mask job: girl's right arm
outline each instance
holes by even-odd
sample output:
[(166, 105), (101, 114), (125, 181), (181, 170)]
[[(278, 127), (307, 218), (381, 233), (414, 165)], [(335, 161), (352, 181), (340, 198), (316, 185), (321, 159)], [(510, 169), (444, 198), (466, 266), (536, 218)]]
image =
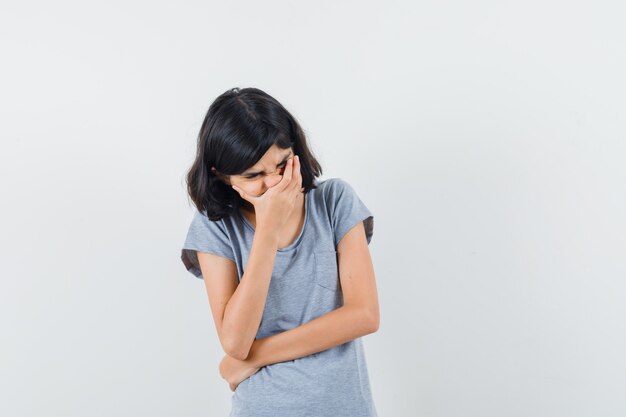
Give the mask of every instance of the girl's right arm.
[(265, 304), (278, 244), (277, 234), (269, 232), (259, 227), (255, 234), (251, 250), (242, 280), (238, 284), (238, 275), (236, 265), (232, 260), (211, 253), (199, 252), (197, 254), (219, 339), (225, 353), (234, 358), (243, 360), (247, 357), (258, 330)]
[(256, 206), (257, 221), (252, 246), (241, 281), (237, 283), (238, 279), (235, 263), (231, 260), (211, 254), (198, 252), (198, 258), (209, 297), (211, 308), (221, 344), (226, 354), (240, 360), (246, 359), (254, 342), (262, 319), (279, 242), (279, 232), (292, 209), (297, 193), (301, 191), (302, 178), (298, 159), (296, 157), (296, 173), (292, 176), (293, 157), (280, 183), (261, 197), (251, 199), (245, 194), (241, 195)]

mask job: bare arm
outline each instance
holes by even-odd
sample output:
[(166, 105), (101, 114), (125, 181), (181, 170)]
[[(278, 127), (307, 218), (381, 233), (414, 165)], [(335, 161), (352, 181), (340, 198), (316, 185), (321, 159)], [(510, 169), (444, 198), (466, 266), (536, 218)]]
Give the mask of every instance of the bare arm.
[(359, 223), (342, 238), (338, 246), (340, 276), (344, 299), (344, 305), (299, 327), (274, 335), (254, 341), (250, 350), (250, 354), (246, 360), (258, 367), (299, 358), (328, 349), (377, 331), (379, 326), (379, 310), (374, 271), (365, 236), (363, 224)]
[(249, 355), (249, 351), (258, 331), (265, 305), (278, 245), (278, 236), (274, 232), (258, 227), (255, 233), (250, 253), (243, 276), (235, 291), (226, 305), (221, 325), (228, 353), (232, 357), (243, 360)]
[(255, 340), (250, 350), (250, 354), (246, 360), (256, 367), (261, 367), (275, 363), (296, 359), (334, 347), (376, 331), (372, 321), (364, 310), (345, 305), (296, 328), (264, 338)]
[[(210, 298), (215, 299), (211, 303), (215, 308), (220, 338), (227, 354), (237, 359), (243, 360), (248, 356), (261, 322), (278, 247), (279, 234), (291, 212), (298, 197), (303, 192), (299, 158), (295, 155), (287, 161), (284, 173), (279, 183), (272, 186), (260, 196), (256, 197), (248, 194), (234, 185), (231, 186), (246, 200), (254, 206), (256, 223), (253, 242), (241, 282), (233, 285), (232, 272), (231, 279), (223, 283), (205, 279)], [(231, 271), (233, 266), (231, 261), (229, 265)], [(222, 305), (224, 313), (220, 316)]]

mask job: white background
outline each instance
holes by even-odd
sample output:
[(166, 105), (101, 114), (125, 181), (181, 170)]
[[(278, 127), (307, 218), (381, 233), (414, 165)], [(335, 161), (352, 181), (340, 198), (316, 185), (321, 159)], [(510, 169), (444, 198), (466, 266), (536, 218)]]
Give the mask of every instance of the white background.
[(268, 1), (206, 2), (109, 1), (105, 2), (2, 2), (0, 17), (0, 134), (0, 186), (2, 190), (0, 320), (0, 415), (9, 417), (148, 416), (227, 416), (232, 393), (216, 369), (222, 356), (203, 283), (185, 270), (179, 254), (193, 211), (183, 179), (194, 157), (196, 136), (210, 102), (230, 87), (259, 87), (283, 103), (301, 123), (324, 170), (323, 178), (340, 177), (349, 182), (376, 217), (371, 249), (376, 271), (381, 309), (380, 331), (364, 338), (372, 388), (379, 416), (485, 417), (626, 416), (626, 167), (626, 45), (625, 6), (619, 1), (476, 1), (370, 2), (362, 1), (312, 2)]

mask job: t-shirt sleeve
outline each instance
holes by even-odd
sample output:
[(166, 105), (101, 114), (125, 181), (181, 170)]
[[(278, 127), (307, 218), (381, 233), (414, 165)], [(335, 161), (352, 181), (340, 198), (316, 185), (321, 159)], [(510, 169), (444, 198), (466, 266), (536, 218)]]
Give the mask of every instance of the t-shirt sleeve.
[(344, 180), (340, 178), (334, 178), (329, 180), (330, 184), (328, 197), (330, 202), (330, 215), (334, 236), (335, 249), (346, 233), (360, 222), (363, 222), (366, 236), (367, 243), (370, 243), (373, 233), (373, 215), (366, 205), (361, 200), (352, 186)]
[(190, 225), (188, 231), (181, 253), (181, 259), (187, 270), (198, 278), (203, 279), (197, 256), (197, 251), (211, 253), (235, 261), (234, 252), (229, 238), (221, 221), (210, 221), (208, 217), (196, 210)]

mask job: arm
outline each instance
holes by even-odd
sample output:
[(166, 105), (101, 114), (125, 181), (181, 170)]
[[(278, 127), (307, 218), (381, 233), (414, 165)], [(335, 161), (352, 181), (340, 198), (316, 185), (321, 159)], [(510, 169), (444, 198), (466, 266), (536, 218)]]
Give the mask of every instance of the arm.
[(374, 271), (365, 236), (363, 223), (359, 223), (342, 238), (338, 245), (340, 277), (344, 298), (344, 305), (299, 327), (274, 335), (254, 341), (250, 350), (250, 354), (246, 360), (258, 367), (299, 358), (328, 349), (377, 331), (379, 324), (378, 302)]
[(258, 367), (299, 358), (313, 354), (347, 342), (376, 331), (372, 321), (363, 309), (345, 305), (299, 327), (274, 335), (254, 341), (250, 350), (250, 354), (246, 360)]
[(278, 243), (278, 237), (276, 233), (257, 227), (244, 274), (234, 293), (226, 305), (221, 325), (221, 331), (228, 347), (227, 353), (235, 358), (243, 360), (249, 355), (249, 351), (258, 331), (262, 317), (273, 269)]

